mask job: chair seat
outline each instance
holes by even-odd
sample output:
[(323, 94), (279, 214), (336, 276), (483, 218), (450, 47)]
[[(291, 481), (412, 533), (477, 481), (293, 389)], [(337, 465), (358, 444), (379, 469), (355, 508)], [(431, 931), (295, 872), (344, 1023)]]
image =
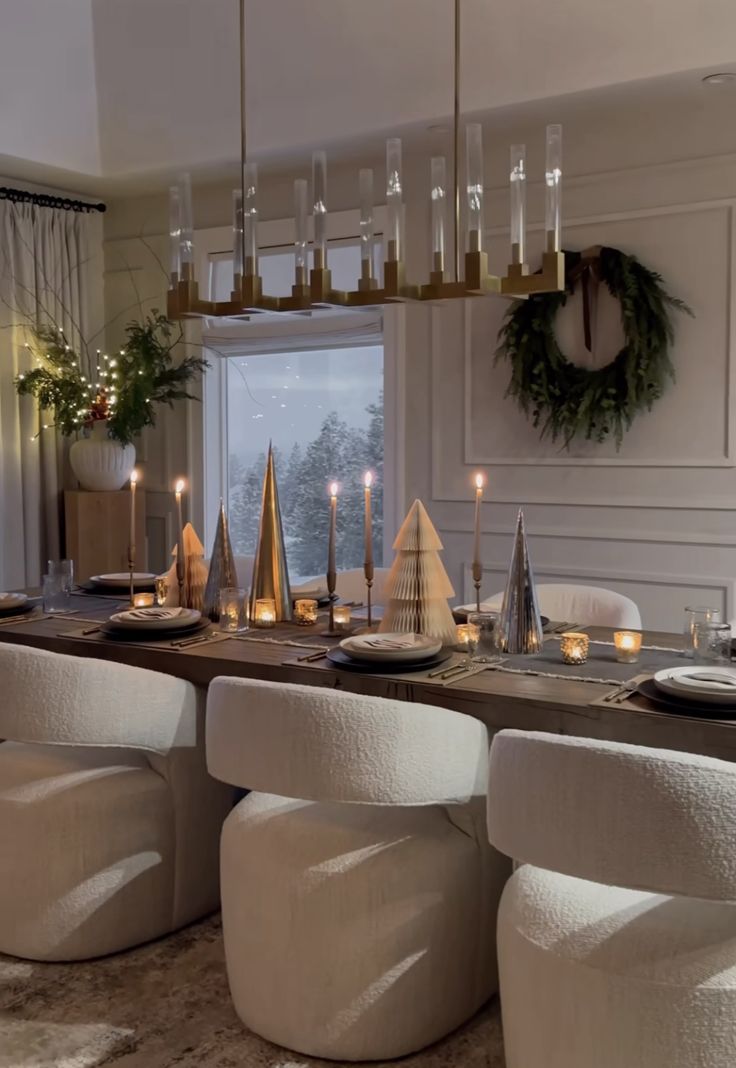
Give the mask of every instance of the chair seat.
[(343, 1060), (390, 1058), (424, 1046), (452, 1030), (486, 1000), (495, 987), (493, 956), (493, 912), (486, 907), (492, 890), (484, 884), (481, 857), (486, 856), (471, 833), (456, 827), (442, 806), (403, 808), (306, 802), (252, 792), (227, 818), (222, 837), (222, 900), (227, 967), (235, 1008), (246, 1024), (261, 1035), (289, 1048)]
[(702, 1049), (709, 1049), (708, 1068), (732, 1068), (736, 1054), (736, 904), (679, 898), (601, 885), (526, 865), (517, 871), (505, 888), (499, 913), (498, 941), (508, 1068), (569, 1068), (570, 1064), (612, 1068), (687, 1068), (702, 1064)]
[[(0, 743), (0, 856), (3, 862), (0, 883), (0, 952), (40, 960), (68, 960), (101, 955), (141, 942), (171, 928), (174, 842), (173, 815), (168, 787), (162, 777), (152, 770), (144, 753), (126, 749), (32, 744)], [(42, 848), (28, 848), (34, 842), (42, 844)]]

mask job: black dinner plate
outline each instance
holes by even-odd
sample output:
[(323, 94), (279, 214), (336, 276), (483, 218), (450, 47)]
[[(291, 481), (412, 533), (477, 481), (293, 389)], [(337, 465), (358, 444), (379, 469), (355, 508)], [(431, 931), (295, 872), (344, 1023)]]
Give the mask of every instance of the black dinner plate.
[(637, 692), (648, 699), (672, 713), (691, 717), (724, 720), (736, 720), (736, 702), (732, 705), (698, 704), (694, 702), (683, 700), (679, 700), (666, 694), (657, 687), (652, 677), (637, 684)]
[[(87, 581), (79, 584), (75, 591), (98, 596), (114, 596), (118, 599), (126, 599), (129, 595), (129, 587), (101, 585)], [(136, 582), (135, 587), (135, 592), (138, 593), (155, 591), (155, 579), (148, 582)]]
[(10, 608), (0, 609), (0, 618), (7, 618), (26, 614), (33, 610), (40, 602), (38, 598), (29, 599), (24, 603)]
[(120, 628), (109, 622), (103, 623), (100, 629), (107, 638), (123, 641), (145, 641), (174, 640), (180, 637), (184, 639), (204, 631), (212, 624), (208, 618), (202, 618), (192, 625), (185, 627), (153, 629), (146, 629)]
[(446, 662), (452, 655), (451, 651), (442, 650), (431, 657), (420, 660), (394, 662), (378, 661), (362, 661), (349, 656), (338, 647), (327, 652), (326, 656), (329, 661), (341, 669), (368, 674), (398, 674), (414, 672), (435, 668)]

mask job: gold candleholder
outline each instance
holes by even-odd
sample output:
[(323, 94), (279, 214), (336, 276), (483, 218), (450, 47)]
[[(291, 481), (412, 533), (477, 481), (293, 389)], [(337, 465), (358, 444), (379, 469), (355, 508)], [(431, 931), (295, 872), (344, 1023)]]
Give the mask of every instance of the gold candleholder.
[(255, 600), (254, 625), (259, 628), (271, 628), (275, 627), (276, 621), (276, 603), (274, 599), (268, 598), (264, 598)]
[(294, 604), (294, 612), (293, 619), (296, 624), (304, 626), (316, 624), (318, 617), (318, 601), (311, 599), (297, 599)]
[(614, 643), (616, 651), (616, 658), (619, 663), (636, 663), (639, 658), (642, 642), (642, 633), (634, 631), (616, 631), (614, 634)]
[(133, 606), (137, 608), (148, 607), (154, 607), (154, 594), (149, 592), (136, 593), (133, 598)]

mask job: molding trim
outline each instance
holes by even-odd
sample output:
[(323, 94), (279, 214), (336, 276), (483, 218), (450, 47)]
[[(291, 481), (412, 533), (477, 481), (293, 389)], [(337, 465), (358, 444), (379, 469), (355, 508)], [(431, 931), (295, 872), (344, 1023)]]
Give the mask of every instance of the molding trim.
[[(671, 534), (664, 532), (629, 532), (581, 531), (571, 527), (536, 527), (528, 532), (529, 539), (567, 540), (617, 542), (664, 545), (679, 545), (729, 549), (736, 549), (736, 535), (682, 534)], [(435, 523), (436, 528), (440, 534), (473, 536), (472, 524), (464, 526)], [(483, 527), (482, 537), (492, 536), (513, 537), (513, 530), (510, 526), (496, 525)]]

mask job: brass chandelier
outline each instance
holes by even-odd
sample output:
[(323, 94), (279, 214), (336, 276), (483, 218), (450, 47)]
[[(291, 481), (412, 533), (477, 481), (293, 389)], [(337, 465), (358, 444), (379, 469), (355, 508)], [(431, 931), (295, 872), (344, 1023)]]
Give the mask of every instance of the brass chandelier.
[[(432, 261), (429, 282), (418, 286), (407, 281), (404, 263), (402, 145), (398, 137), (386, 140), (386, 224), (382, 285), (374, 272), (374, 186), (372, 169), (359, 170), (361, 275), (353, 292), (333, 289), (327, 247), (327, 180), (325, 151), (312, 152), (311, 208), (313, 232), (310, 267), (308, 229), (310, 191), (305, 178), (294, 181), (295, 236), (294, 241), (294, 280), (290, 297), (264, 295), (258, 268), (258, 165), (247, 160), (245, 80), (245, 0), (240, 0), (241, 187), (233, 191), (233, 230), (234, 252), (233, 283), (230, 301), (201, 300), (194, 270), (194, 239), (190, 175), (183, 174), (169, 192), (170, 280), (166, 306), (170, 318), (250, 316), (255, 313), (307, 311), (327, 307), (365, 307), (412, 300), (441, 300), (479, 295), (523, 296), (564, 290), (564, 255), (561, 250), (562, 126), (546, 126), (545, 203), (545, 245), (540, 272), (532, 273), (526, 260), (526, 146), (513, 144), (510, 151), (510, 194), (511, 256), (505, 277), (489, 275), (487, 253), (483, 248), (484, 183), (482, 129), (479, 123), (468, 123), (465, 129), (465, 253), (461, 255), (460, 124), (460, 0), (454, 0), (454, 103), (452, 177), (448, 186), (446, 158), (431, 158), (431, 209)], [(451, 270), (447, 270), (448, 203), (452, 205), (454, 255)]]

